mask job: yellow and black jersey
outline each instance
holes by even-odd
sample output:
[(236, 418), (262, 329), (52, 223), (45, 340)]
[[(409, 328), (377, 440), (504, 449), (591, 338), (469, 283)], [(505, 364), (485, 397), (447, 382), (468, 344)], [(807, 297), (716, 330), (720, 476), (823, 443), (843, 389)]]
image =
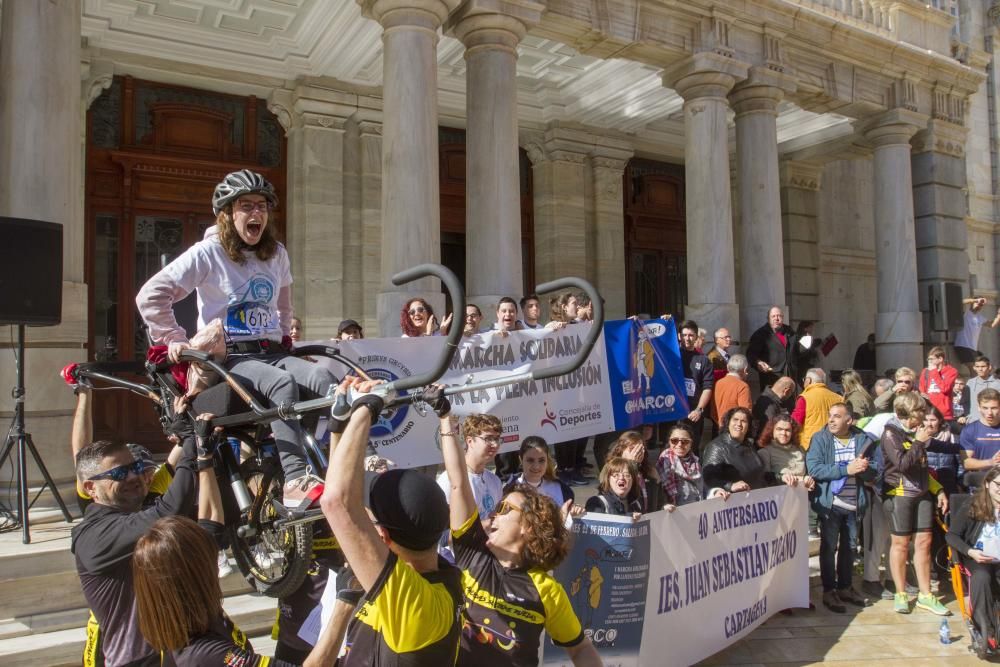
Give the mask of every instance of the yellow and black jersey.
[(445, 667), (456, 663), (461, 622), (462, 596), (460, 571), (440, 558), (437, 571), (420, 573), (390, 552), (385, 565), (377, 580), (361, 600), (347, 632), (347, 654), (340, 663), (345, 667), (370, 667), (431, 665)]
[[(152, 504), (158, 498), (165, 494), (173, 478), (173, 476), (167, 465), (160, 465), (155, 473), (150, 485), (147, 495), (144, 501), (144, 505)], [(85, 512), (86, 508), (94, 501), (82, 488), (79, 481), (76, 482), (77, 501), (81, 512)]]
[(462, 570), (462, 582), (466, 604), (466, 617), (463, 624), (459, 664), (478, 667), (505, 666), (533, 666), (538, 664), (539, 645), (542, 629), (546, 630), (556, 645), (570, 648), (584, 640), (582, 625), (572, 608), (564, 587), (550, 575), (541, 569), (505, 568), (487, 547), (487, 536), (476, 511), (461, 528), (451, 531), (457, 566)]
[(247, 636), (223, 613), (206, 633), (193, 638), (187, 646), (177, 651), (173, 651), (171, 655), (177, 667), (293, 667), (290, 663), (255, 654)]

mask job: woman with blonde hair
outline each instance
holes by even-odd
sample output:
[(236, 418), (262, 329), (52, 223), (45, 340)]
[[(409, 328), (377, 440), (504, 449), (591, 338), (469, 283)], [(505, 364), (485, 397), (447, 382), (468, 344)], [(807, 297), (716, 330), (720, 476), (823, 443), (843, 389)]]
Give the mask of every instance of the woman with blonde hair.
[(639, 476), (638, 469), (634, 462), (622, 457), (609, 458), (599, 474), (599, 494), (588, 499), (585, 507), (587, 511), (622, 516), (631, 516), (637, 521), (643, 512), (641, 497), (637, 482)]
[(855, 422), (863, 418), (872, 416), (876, 413), (873, 399), (864, 386), (860, 374), (851, 369), (843, 371), (841, 378), (841, 383), (844, 393), (844, 401), (849, 407)]

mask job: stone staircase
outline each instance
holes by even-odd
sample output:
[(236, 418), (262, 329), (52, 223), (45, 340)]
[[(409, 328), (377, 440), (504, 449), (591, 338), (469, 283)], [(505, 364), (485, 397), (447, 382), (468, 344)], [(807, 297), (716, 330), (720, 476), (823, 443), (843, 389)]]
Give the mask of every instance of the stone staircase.
[[(86, 625), (89, 615), (76, 573), (73, 557), (69, 550), (71, 523), (32, 524), (32, 544), (23, 546), (19, 532), (0, 534), (0, 663), (6, 667), (80, 665), (86, 637)], [(251, 637), (268, 633), (275, 616), (276, 603), (274, 599), (250, 594), (250, 588), (233, 567), (235, 571), (221, 582), (225, 598), (224, 607), (237, 625)]]

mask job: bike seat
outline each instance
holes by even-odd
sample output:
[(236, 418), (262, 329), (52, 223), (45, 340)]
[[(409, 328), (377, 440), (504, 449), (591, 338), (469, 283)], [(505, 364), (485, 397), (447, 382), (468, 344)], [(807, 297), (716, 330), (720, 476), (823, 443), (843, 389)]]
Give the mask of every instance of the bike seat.
[[(245, 412), (251, 407), (225, 382), (220, 382), (197, 394), (192, 401), (192, 408), (195, 414), (208, 413), (218, 417)], [(249, 389), (250, 393), (260, 402), (266, 405), (268, 400), (259, 392)]]

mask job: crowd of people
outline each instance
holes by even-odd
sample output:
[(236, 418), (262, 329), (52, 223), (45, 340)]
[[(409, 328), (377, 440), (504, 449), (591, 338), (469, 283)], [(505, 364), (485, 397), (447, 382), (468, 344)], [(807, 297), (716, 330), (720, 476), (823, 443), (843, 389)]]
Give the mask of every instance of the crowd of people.
[[(290, 509), (321, 508), (310, 573), (300, 590), (279, 600), (276, 657), (261, 657), (224, 612), (219, 577), (228, 566), (214, 451), (223, 441), (209, 414), (194, 415), (187, 396), (177, 400), (169, 430), (174, 449), (165, 465), (157, 467), (148, 452), (107, 441), (92, 442), (89, 389), (80, 383), (72, 443), (84, 520), (73, 530), (73, 551), (92, 616), (86, 665), (270, 665), (537, 664), (543, 630), (576, 666), (602, 663), (553, 570), (567, 555), (574, 520), (589, 512), (633, 517), (775, 485), (801, 486), (808, 492), (819, 538), (823, 604), (835, 613), (886, 594), (901, 614), (917, 608), (941, 615), (949, 613), (932, 589), (936, 512), (948, 512), (948, 496), (962, 490), (963, 471), (988, 470), (969, 514), (954, 522), (946, 540), (974, 564), (973, 585), (987, 591), (1000, 570), (998, 507), (1000, 491), (1000, 385), (986, 356), (968, 358), (974, 376), (965, 383), (936, 346), (920, 374), (904, 367), (871, 384), (858, 371), (843, 371), (836, 387), (816, 364), (811, 321), (792, 330), (776, 306), (739, 355), (728, 329), (718, 328), (708, 351), (707, 332), (687, 320), (677, 330), (688, 412), (680, 421), (595, 437), (591, 464), (585, 438), (552, 446), (536, 434), (523, 438), (515, 452), (500, 453), (503, 424), (492, 414), (467, 415), (459, 424), (439, 386), (426, 390), (424, 398), (438, 416), (443, 468), (436, 480), (425, 471), (370, 462), (369, 430), (385, 406), (375, 381), (350, 377), (338, 381), (323, 367), (289, 353), (304, 334), (303, 322), (291, 315), (291, 274), (287, 254), (267, 223), (278, 197), (261, 175), (242, 170), (226, 176), (213, 194), (216, 222), (203, 239), (150, 279), (136, 297), (139, 311), (168, 360), (176, 362), (184, 349), (225, 350), (225, 369), (273, 406), (334, 391), (354, 400), (331, 428), (327, 471), (313, 470), (305, 456), (303, 424), (296, 418), (279, 418), (269, 424), (285, 478), (281, 502)], [(482, 309), (470, 302), (462, 315), (463, 336), (569, 326), (592, 319), (592, 306), (581, 294), (563, 293), (551, 299), (547, 324), (538, 295), (499, 299), (493, 325), (484, 330)], [(442, 335), (458, 324), (451, 313), (439, 320), (428, 300), (415, 297), (402, 305), (399, 320), (403, 338)], [(334, 587), (337, 602), (315, 642), (304, 642), (298, 631), (327, 588)], [(172, 305), (197, 290), (200, 334), (190, 339), (173, 317)], [(339, 340), (362, 339), (363, 326), (348, 318), (336, 330)], [(853, 585), (854, 563), (863, 542), (864, 576), (860, 593)], [(592, 484), (596, 474), (597, 493), (582, 500), (573, 489)], [(980, 328), (982, 302), (974, 299), (969, 308)], [(978, 622), (987, 623), (992, 607), (975, 610)], [(907, 581), (907, 563), (912, 562), (916, 588)], [(978, 329), (963, 339), (974, 351)]]

